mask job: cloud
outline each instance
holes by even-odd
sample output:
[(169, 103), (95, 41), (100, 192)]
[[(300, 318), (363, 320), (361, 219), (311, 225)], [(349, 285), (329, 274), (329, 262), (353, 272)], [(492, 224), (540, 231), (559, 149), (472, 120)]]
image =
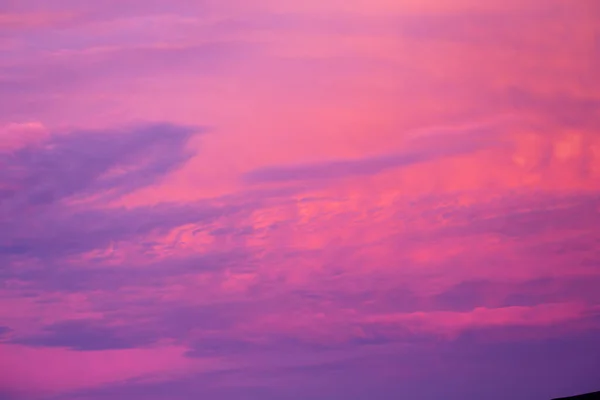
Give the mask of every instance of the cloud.
[(439, 229), (439, 234), (458, 237), (473, 236), (485, 234), (490, 234), (523, 239), (537, 235), (583, 231), (588, 232), (589, 229), (600, 221), (597, 211), (600, 203), (596, 195), (578, 194), (567, 196), (545, 196), (525, 198), (520, 199), (521, 204), (517, 204), (505, 197), (505, 204), (500, 203), (475, 206), (463, 214), (459, 208), (444, 215), (453, 222)]
[(24, 14), (29, 13), (36, 15), (43, 13), (52, 14), (68, 11), (75, 16), (78, 22), (87, 22), (100, 19), (107, 19), (121, 17), (119, 16), (158, 14), (178, 11), (183, 12), (194, 10), (202, 10), (204, 1), (199, 1), (191, 5), (187, 2), (179, 1), (165, 1), (161, 0), (148, 3), (147, 1), (135, 0), (128, 0), (118, 1), (110, 0), (100, 3), (85, 0), (81, 1), (65, 0), (58, 0), (50, 4), (40, 0), (23, 0), (15, 1), (9, 0), (4, 2), (0, 8), (0, 11), (10, 12), (12, 14)]
[(489, 307), (533, 306), (550, 303), (554, 301), (567, 301), (576, 297), (589, 304), (596, 304), (600, 301), (600, 297), (593, 288), (600, 283), (600, 275), (589, 274), (581, 276), (565, 277), (546, 277), (520, 282), (504, 282), (488, 280), (466, 280), (455, 285), (435, 296), (435, 301), (442, 309), (460, 311), (467, 310), (482, 306)]
[(0, 38), (7, 33), (11, 34), (41, 30), (45, 28), (50, 28), (59, 26), (63, 26), (73, 19), (73, 14), (66, 12), (15, 12), (17, 13), (3, 12), (0, 7)]
[(0, 198), (0, 206), (3, 210), (13, 212), (25, 208), (51, 204), (75, 197), (109, 194), (121, 195), (149, 185), (181, 166), (194, 154), (185, 146), (194, 133), (204, 132), (204, 128), (179, 126), (164, 123), (119, 130), (73, 132), (65, 135), (53, 135), (47, 140), (36, 145), (18, 148), (13, 151), (5, 150), (0, 153), (0, 162), (4, 167), (0, 173), (0, 182), (5, 187)]
[[(49, 290), (57, 290), (62, 293), (85, 292), (92, 290), (101, 290), (112, 291), (126, 288), (147, 289), (161, 287), (165, 280), (185, 279), (186, 276), (192, 275), (196, 276), (218, 274), (228, 269), (243, 268), (250, 256), (241, 251), (224, 253), (217, 252), (188, 257), (182, 260), (168, 257), (162, 261), (154, 261), (143, 259), (136, 262), (123, 262), (115, 266), (115, 262), (110, 259), (84, 259), (73, 262), (61, 261), (60, 257), (68, 255), (60, 252), (46, 255), (49, 260), (45, 263), (32, 263), (26, 268), (19, 268), (11, 266), (5, 267), (0, 273), (3, 278), (17, 281), (25, 287), (44, 291)], [(90, 248), (102, 248), (102, 243), (90, 243)], [(126, 302), (127, 299), (118, 298), (119, 301)], [(112, 302), (108, 300), (102, 304)]]
[[(171, 43), (151, 38), (140, 38), (129, 44), (118, 38), (90, 43), (73, 42), (73, 38), (87, 37), (88, 35), (75, 31), (65, 36), (69, 39), (59, 37), (36, 40), (36, 44), (46, 40), (51, 44), (64, 43), (56, 52), (52, 51), (53, 47), (36, 57), (0, 64), (0, 90), (6, 98), (11, 99), (0, 112), (0, 117), (5, 120), (12, 118), (30, 118), (55, 105), (57, 93), (62, 94), (62, 101), (73, 101), (73, 97), (89, 99), (97, 105), (98, 99), (95, 94), (99, 92), (120, 91), (123, 95), (132, 94), (130, 87), (143, 88), (148, 87), (148, 82), (163, 76), (168, 73), (180, 78), (184, 76), (190, 77), (223, 75), (232, 69), (238, 68), (240, 62), (257, 50), (257, 45), (229, 39), (199, 40), (189, 43)], [(108, 105), (111, 109), (116, 101), (112, 98)]]
[(596, 95), (577, 95), (566, 93), (546, 94), (542, 94), (530, 91), (517, 87), (509, 87), (506, 91), (506, 102), (515, 109), (523, 113), (528, 113), (543, 119), (546, 123), (551, 122), (555, 126), (578, 129), (595, 130), (600, 127), (600, 98)]
[(8, 151), (20, 148), (47, 140), (48, 132), (45, 126), (38, 122), (28, 122), (26, 123), (11, 123), (4, 127), (0, 128), (0, 151)]
[[(187, 204), (162, 204), (133, 208), (104, 206), (104, 202), (154, 184), (186, 163), (195, 153), (188, 142), (198, 132), (205, 132), (204, 128), (178, 126), (164, 123), (144, 125), (121, 129), (96, 131), (82, 131), (48, 135), (36, 140), (27, 140), (15, 148), (3, 148), (0, 152), (0, 163), (3, 167), (0, 171), (0, 228), (0, 258), (3, 263), (0, 273), (5, 279), (19, 279), (25, 282), (43, 281), (50, 286), (66, 288), (85, 287), (95, 280), (99, 286), (117, 282), (145, 281), (143, 274), (130, 269), (111, 267), (104, 269), (92, 268), (103, 262), (103, 257), (80, 260), (86, 267), (76, 267), (64, 259), (96, 250), (102, 250), (130, 241), (153, 246), (149, 235), (161, 236), (182, 225), (214, 222), (222, 216), (252, 209), (251, 199), (223, 204), (218, 204), (210, 201)], [(205, 256), (188, 260), (177, 271), (189, 270), (206, 265), (211, 256)], [(17, 260), (29, 260), (28, 268), (15, 267)], [(165, 267), (156, 266), (154, 279), (161, 275)]]
[[(277, 386), (275, 382), (301, 380), (317, 387), (325, 376), (342, 381), (367, 373), (377, 366), (379, 371), (422, 371), (423, 376), (432, 376), (429, 349), (472, 335), (493, 337), (495, 341), (513, 341), (520, 343), (531, 335), (556, 337), (588, 329), (585, 306), (573, 303), (583, 291), (570, 292), (565, 288), (577, 286), (575, 281), (558, 279), (554, 282), (526, 282), (521, 286), (503, 278), (518, 267), (503, 272), (480, 267), (479, 274), (490, 279), (431, 292), (429, 287), (442, 277), (453, 283), (475, 278), (450, 259), (449, 268), (431, 267), (425, 262), (403, 263), (400, 256), (411, 246), (397, 236), (389, 245), (398, 251), (389, 255), (395, 262), (390, 270), (381, 269), (378, 258), (363, 258), (353, 249), (337, 246), (335, 250), (343, 254), (333, 265), (327, 264), (327, 248), (304, 252), (294, 248), (294, 242), (276, 242), (257, 249), (242, 246), (250, 258), (226, 253), (210, 261), (210, 250), (206, 262), (212, 265), (203, 276), (186, 267), (186, 259), (167, 259), (164, 264), (135, 263), (120, 276), (115, 268), (114, 286), (105, 284), (112, 296), (101, 295), (93, 301), (94, 309), (106, 318), (106, 324), (57, 322), (28, 337), (37, 346), (66, 346), (84, 353), (102, 346), (144, 346), (167, 339), (185, 347), (185, 357), (196, 362), (214, 356), (227, 358), (233, 365), (220, 375), (195, 375), (189, 384), (176, 378), (154, 386), (132, 383), (85, 393), (91, 398), (102, 398), (110, 392), (134, 398), (157, 388), (181, 388), (174, 396), (206, 393), (224, 395), (225, 387), (237, 381), (238, 387)], [(456, 224), (476, 223), (473, 217), (509, 215), (516, 210), (545, 209), (545, 204), (561, 209), (563, 205), (576, 205), (585, 198), (575, 196), (557, 204), (556, 199), (518, 196), (476, 206), (450, 206), (442, 198), (413, 208), (413, 215), (436, 221), (440, 213), (450, 213)], [(266, 234), (260, 229), (234, 231), (233, 227), (244, 227), (253, 208), (241, 207), (241, 214), (229, 214), (233, 218), (202, 230), (223, 235), (251, 236)], [(79, 287), (88, 289), (104, 285), (102, 271), (110, 269), (101, 263), (98, 271), (87, 278), (84, 270), (74, 276), (75, 281), (90, 283)], [(248, 288), (228, 291), (227, 277), (232, 280), (241, 269), (254, 276)], [(282, 213), (268, 223), (297, 223), (298, 240), (312, 232), (298, 222), (296, 214)], [(253, 200), (248, 204), (279, 207), (297, 204), (282, 196), (272, 203)], [(426, 224), (430, 229), (427, 247), (438, 241), (436, 230), (445, 228), (443, 224)], [(315, 270), (306, 281), (289, 279), (295, 274), (307, 272), (310, 266)], [(286, 353), (287, 365), (275, 368), (275, 357), (279, 358)], [(501, 292), (507, 289), (496, 301), (492, 292), (487, 299), (484, 291)], [(127, 290), (113, 290), (124, 282), (132, 282)], [(200, 386), (197, 379), (205, 379), (216, 386)], [(365, 354), (370, 357), (368, 362), (351, 361)], [(134, 268), (137, 278), (123, 280)], [(480, 255), (472, 251), (464, 255), (465, 260)], [(378, 352), (384, 350), (390, 359), (385, 362)], [(413, 347), (415, 352), (404, 353), (401, 347)], [(317, 214), (314, 223), (323, 223), (322, 214)], [(352, 360), (337, 361), (341, 353)], [(530, 298), (509, 299), (522, 293)], [(521, 237), (538, 238), (527, 231)], [(362, 262), (372, 269), (357, 269)], [(467, 374), (472, 366), (467, 363), (463, 372)], [(372, 247), (369, 243), (361, 242), (354, 245)], [(393, 233), (386, 224), (386, 237)], [(407, 360), (394, 364), (391, 358)], [(272, 232), (271, 236), (279, 238), (279, 232)], [(49, 284), (45, 276), (40, 285)], [(357, 369), (343, 367), (349, 363)], [(586, 226), (575, 226), (585, 232)]]
[(73, 321), (63, 321), (44, 327), (40, 333), (32, 336), (16, 338), (10, 341), (13, 343), (26, 345), (36, 347), (56, 347), (67, 348), (79, 351), (96, 351), (114, 349), (127, 349), (145, 347), (153, 343), (152, 338), (143, 335), (127, 336), (120, 335), (121, 332), (117, 329), (102, 325), (102, 321), (71, 320)]
[[(534, 337), (524, 340), (482, 341), (489, 332), (481, 330), (476, 337), (467, 333), (453, 341), (417, 346), (407, 346), (400, 348), (385, 348), (381, 353), (373, 352), (347, 357), (304, 358), (286, 353), (285, 360), (280, 353), (277, 360), (252, 356), (238, 366), (210, 372), (179, 377), (159, 382), (134, 380), (60, 396), (55, 400), (68, 400), (82, 398), (97, 400), (112, 399), (148, 399), (152, 400), (185, 399), (192, 397), (228, 398), (299, 399), (305, 398), (326, 399), (343, 394), (345, 399), (362, 400), (373, 398), (374, 393), (383, 397), (393, 395), (397, 397), (410, 396), (431, 400), (442, 398), (487, 398), (498, 400), (505, 398), (507, 379), (513, 384), (511, 392), (515, 399), (552, 398), (562, 393), (577, 392), (576, 388), (587, 387), (592, 390), (595, 384), (594, 374), (599, 366), (595, 332), (547, 337)], [(547, 379), (564, 379), (565, 385), (547, 386)], [(511, 370), (519, 373), (519, 379), (511, 379)], [(476, 379), (481, 385), (469, 385), (470, 379)]]
[[(182, 355), (185, 349), (169, 346), (157, 348), (107, 350), (97, 351), (76, 351), (55, 347), (31, 347), (12, 344), (0, 344), (0, 370), (4, 371), (0, 376), (0, 386), (13, 393), (17, 399), (35, 400), (52, 398), (56, 395), (92, 387), (97, 387), (116, 382), (126, 382), (131, 379), (147, 376), (167, 374), (174, 369), (188, 368), (194, 364)], [(51, 368), (59, 359), (61, 368)]]
[[(548, 398), (563, 380), (589, 379), (598, 366), (592, 334), (598, 331), (598, 204), (593, 169), (579, 175), (581, 164), (594, 162), (596, 94), (589, 55), (593, 19), (577, 21), (580, 4), (562, 16), (553, 7), (566, 2), (438, 0), (320, 2), (316, 1), (160, 1), (23, 0), (11, 11), (14, 42), (0, 66), (0, 91), (8, 100), (0, 112), (6, 121), (41, 121), (8, 125), (0, 133), (0, 301), (3, 327), (0, 331), (0, 389), (20, 387), (64, 391), (56, 400), (105, 399), (263, 398), (360, 400), (381, 397), (439, 399), (506, 397), (506, 381), (524, 390), (515, 399)], [(190, 140), (206, 128), (166, 124), (145, 124), (117, 129), (57, 133), (44, 127), (59, 123), (101, 127), (104, 121), (147, 115), (171, 121), (210, 120), (223, 134), (206, 137), (200, 154)], [(468, 123), (506, 111), (528, 119), (511, 125)], [(447, 126), (460, 119), (466, 124), (436, 131), (431, 125)], [(564, 361), (568, 368), (552, 365), (551, 359)], [(68, 21), (54, 18), (68, 9)], [(186, 200), (156, 203), (156, 198)], [(234, 186), (240, 173), (244, 186)]]
[(391, 169), (407, 167), (418, 164), (469, 154), (492, 147), (504, 145), (498, 133), (501, 129), (500, 124), (496, 126), (483, 126), (467, 129), (462, 132), (450, 133), (443, 130), (429, 133), (429, 135), (419, 134), (407, 150), (385, 155), (380, 155), (352, 160), (338, 160), (312, 163), (301, 165), (267, 167), (252, 171), (244, 176), (247, 183), (266, 183), (333, 180), (356, 176), (368, 176), (377, 174)]
[[(63, 209), (55, 215), (56, 209), (39, 212), (37, 221), (6, 221), (4, 226), (13, 228), (11, 232), (6, 232), (0, 235), (0, 254), (45, 258), (49, 261), (57, 257), (83, 253), (96, 249), (104, 249), (112, 244), (144, 237), (151, 233), (162, 235), (179, 226), (194, 223), (208, 223), (217, 219), (223, 213), (236, 211), (238, 206), (218, 207), (200, 203), (183, 205), (175, 204), (167, 204), (129, 209), (124, 208), (106, 209), (76, 209), (69, 213)], [(53, 231), (32, 231), (33, 226), (53, 227)]]
[[(544, 7), (539, 7), (531, 2), (524, 2), (521, 8), (508, 9), (500, 11), (491, 9), (478, 9), (473, 7), (457, 12), (409, 12), (392, 15), (386, 21), (395, 24), (397, 34), (431, 44), (449, 41), (489, 47), (496, 46), (510, 46), (517, 50), (534, 49), (536, 42), (522, 41), (523, 35), (530, 37), (536, 34), (529, 29), (533, 20), (539, 26), (553, 23), (557, 18), (574, 23), (577, 19), (577, 9), (569, 6), (559, 0), (554, 0), (545, 3)], [(554, 38), (558, 40), (566, 38)]]

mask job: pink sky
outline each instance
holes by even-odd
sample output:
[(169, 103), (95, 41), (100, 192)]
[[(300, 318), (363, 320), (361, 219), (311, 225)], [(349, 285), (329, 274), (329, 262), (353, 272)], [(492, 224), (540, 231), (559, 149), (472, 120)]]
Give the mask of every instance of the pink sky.
[(19, 0), (0, 2), (0, 400), (26, 400), (349, 399), (485, 399), (542, 400), (600, 389), (600, 78), (600, 9), (595, 0), (196, 0)]

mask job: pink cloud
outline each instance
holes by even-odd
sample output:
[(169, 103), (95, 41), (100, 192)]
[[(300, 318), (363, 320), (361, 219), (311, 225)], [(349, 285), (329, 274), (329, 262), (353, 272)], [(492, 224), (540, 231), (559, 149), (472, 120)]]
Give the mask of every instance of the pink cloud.
[(46, 140), (48, 136), (48, 130), (44, 125), (38, 122), (28, 122), (26, 123), (12, 123), (5, 126), (0, 129), (0, 150), (11, 150), (33, 144), (38, 144)]
[(73, 19), (74, 15), (69, 12), (40, 12), (18, 13), (2, 13), (0, 10), (0, 30), (24, 30), (29, 29), (54, 27), (58, 25), (69, 21)]
[[(2, 389), (9, 389), (27, 396), (38, 396), (82, 389), (110, 383), (118, 383), (134, 378), (152, 376), (158, 373), (170, 373), (188, 370), (201, 363), (184, 357), (185, 348), (172, 346), (154, 349), (132, 349), (85, 353), (61, 349), (51, 349), (47, 348), (33, 349), (24, 346), (10, 345), (0, 345), (0, 371), (2, 371)], [(60, 359), (60, 366), (55, 365)]]
[(542, 304), (531, 307), (524, 307), (518, 306), (498, 308), (491, 308), (479, 307), (469, 312), (434, 312), (428, 313), (422, 312), (375, 316), (366, 318), (368, 322), (381, 323), (395, 323), (401, 325), (405, 324), (416, 331), (433, 332), (453, 336), (465, 329), (493, 326), (549, 326), (581, 318), (586, 309), (584, 305), (578, 304)]

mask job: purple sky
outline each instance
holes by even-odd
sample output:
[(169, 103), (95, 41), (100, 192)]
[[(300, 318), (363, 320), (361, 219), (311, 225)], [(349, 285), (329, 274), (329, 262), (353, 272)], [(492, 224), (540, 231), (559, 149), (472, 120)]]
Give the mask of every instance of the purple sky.
[(361, 400), (384, 399), (429, 400), (546, 400), (600, 389), (600, 7), (595, 0), (0, 0), (0, 400)]

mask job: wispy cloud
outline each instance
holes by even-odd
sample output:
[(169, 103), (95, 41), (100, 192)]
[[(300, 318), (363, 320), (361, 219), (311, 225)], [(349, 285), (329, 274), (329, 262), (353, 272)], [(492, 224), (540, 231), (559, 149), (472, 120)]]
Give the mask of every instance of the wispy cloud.
[(16, 343), (32, 346), (51, 347), (63, 347), (75, 350), (97, 350), (122, 349), (142, 347), (149, 344), (147, 339), (145, 340), (141, 337), (119, 337), (119, 333), (102, 326), (95, 326), (94, 321), (77, 320), (73, 321), (64, 321), (44, 328), (41, 333), (35, 336), (21, 338), (14, 341)]
[(0, 154), (0, 161), (5, 167), (0, 176), (3, 185), (8, 188), (2, 194), (2, 207), (7, 211), (39, 205), (46, 205), (77, 196), (91, 196), (113, 191), (118, 195), (149, 185), (186, 162), (191, 155), (186, 148), (187, 142), (194, 133), (201, 132), (203, 128), (183, 127), (167, 124), (158, 124), (134, 128), (130, 130), (75, 132), (64, 135), (54, 135), (47, 140), (32, 146), (5, 150)]
[(501, 130), (499, 126), (481, 126), (457, 132), (433, 131), (428, 134), (424, 132), (415, 133), (413, 141), (404, 151), (352, 160), (334, 160), (301, 165), (281, 166), (268, 167), (249, 172), (246, 176), (246, 180), (251, 183), (275, 182), (314, 181), (345, 178), (355, 176), (371, 176), (392, 169), (405, 167), (463, 155), (472, 154), (480, 150), (507, 145), (499, 134)]

